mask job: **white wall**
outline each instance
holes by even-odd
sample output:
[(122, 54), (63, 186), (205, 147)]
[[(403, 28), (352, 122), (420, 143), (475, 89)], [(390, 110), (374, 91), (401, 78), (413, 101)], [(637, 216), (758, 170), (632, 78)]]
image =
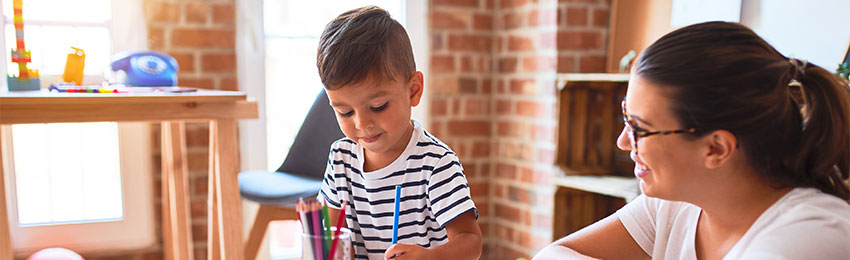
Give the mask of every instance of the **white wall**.
[(838, 63), (842, 62), (850, 42), (850, 21), (846, 18), (850, 17), (850, 0), (813, 0), (809, 1), (789, 0), (743, 0), (741, 22), (753, 29), (784, 55), (791, 57), (803, 59), (823, 67), (829, 71), (834, 72), (837, 67)]

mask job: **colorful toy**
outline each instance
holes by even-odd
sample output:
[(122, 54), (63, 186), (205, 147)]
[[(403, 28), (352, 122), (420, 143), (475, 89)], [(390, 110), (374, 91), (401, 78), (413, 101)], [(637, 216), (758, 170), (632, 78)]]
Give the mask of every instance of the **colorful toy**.
[(74, 51), (68, 54), (67, 57), (64, 72), (62, 78), (64, 82), (73, 84), (79, 86), (82, 84), (85, 61), (85, 53), (81, 48), (71, 47)]
[(22, 8), (22, 0), (13, 0), (14, 20), (13, 19), (16, 35), (16, 48), (11, 51), (12, 62), (18, 63), (19, 73), (17, 77), (13, 75), (7, 75), (7, 79), (9, 90), (40, 90), (40, 82), (38, 72), (37, 70), (30, 70), (26, 65), (31, 62), (31, 55), (30, 51), (26, 49), (24, 39)]

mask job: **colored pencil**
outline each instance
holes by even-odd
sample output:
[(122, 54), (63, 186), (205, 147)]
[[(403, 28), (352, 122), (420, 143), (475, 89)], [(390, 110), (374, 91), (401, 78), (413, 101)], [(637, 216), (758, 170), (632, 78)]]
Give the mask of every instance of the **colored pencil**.
[(311, 206), (311, 213), (313, 216), (313, 227), (316, 252), (317, 259), (324, 259), (324, 254), (323, 244), (321, 241), (322, 232), (320, 231), (321, 227), (320, 215), (320, 211), (318, 203), (313, 202)]
[(331, 244), (331, 248), (330, 250), (328, 259), (332, 259), (333, 258), (335, 254), (335, 250), (339, 241), (339, 237), (341, 232), (342, 225), (345, 218), (345, 214), (347, 203), (348, 205), (347, 201), (343, 201), (339, 214), (336, 227), (337, 227), (337, 229), (334, 233), (333, 240)]
[(398, 239), (398, 234), (399, 216), (400, 198), (401, 190), (401, 186), (395, 186), (395, 204), (394, 213), (393, 232), (392, 243), (393, 245), (397, 243)]
[(322, 212), (323, 222), (324, 225), (323, 234), (325, 238), (323, 242), (324, 242), (323, 247), (325, 249), (325, 253), (329, 256), (329, 250), (331, 246), (332, 239), (331, 234), (330, 218), (329, 216), (327, 204), (326, 204), (321, 207)]

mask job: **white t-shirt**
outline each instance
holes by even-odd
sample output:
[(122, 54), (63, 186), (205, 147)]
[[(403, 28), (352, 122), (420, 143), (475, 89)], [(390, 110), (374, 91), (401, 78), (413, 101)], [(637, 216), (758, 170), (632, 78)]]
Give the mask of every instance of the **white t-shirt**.
[[(764, 212), (760, 216), (726, 255), (723, 259), (850, 259), (850, 206), (847, 202), (813, 188), (795, 188), (777, 201)], [(642, 195), (619, 210), (616, 214), (632, 237), (642, 249), (654, 259), (696, 259), (695, 244), (696, 229), (701, 209), (695, 205), (684, 202), (667, 201)]]
[(330, 207), (339, 209), (343, 200), (349, 202), (345, 213), (347, 224), (354, 234), (355, 259), (384, 259), (385, 250), (391, 246), (395, 195), (395, 185), (402, 185), (399, 218), (398, 243), (419, 245), (427, 249), (444, 244), (448, 241), (445, 225), (466, 212), (472, 212), (478, 218), (478, 212), (470, 196), (469, 188), (461, 165), (455, 153), (446, 145), (425, 131), (418, 122), (413, 121), (414, 130), (408, 145), (400, 156), (388, 166), (372, 172), (362, 172), (364, 160), (363, 147), (347, 138), (343, 138), (332, 145), (323, 185), (318, 199), (327, 201)]

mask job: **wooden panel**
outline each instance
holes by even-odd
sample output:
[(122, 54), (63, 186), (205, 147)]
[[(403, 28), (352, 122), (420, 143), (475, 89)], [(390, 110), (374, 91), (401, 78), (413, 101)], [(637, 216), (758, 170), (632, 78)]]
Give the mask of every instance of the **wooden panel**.
[[(13, 259), (13, 251), (10, 234), (10, 224), (8, 217), (8, 213), (6, 199), (9, 196), (6, 196), (5, 181), (6, 180), (5, 175), (8, 171), (5, 171), (4, 156), (9, 153), (3, 150), (6, 148), (6, 143), (2, 142), (4, 141), (5, 132), (9, 130), (7, 126), (0, 126), (0, 195), (3, 195), (0, 198), (0, 259)], [(12, 149), (10, 145), (8, 149)]]
[(208, 212), (207, 214), (208, 218), (207, 233), (208, 231), (207, 242), (207, 258), (211, 260), (217, 260), (221, 259), (220, 240), (220, 234), (218, 226), (220, 217), (218, 215), (219, 207), (218, 200), (219, 202), (218, 183), (218, 178), (216, 178), (220, 173), (217, 160), (219, 159), (218, 152), (219, 151), (218, 144), (218, 131), (211, 122), (209, 129), (209, 161), (208, 194)]
[(552, 239), (553, 241), (579, 230), (614, 213), (626, 203), (622, 198), (616, 198), (582, 191), (561, 187), (559, 187), (555, 196), (555, 209), (553, 213), (553, 226)]
[(162, 190), (163, 223), (164, 227), (163, 238), (166, 259), (179, 260), (193, 260), (192, 238), (190, 216), (189, 202), (187, 157), (185, 149), (185, 124), (181, 122), (162, 122), (161, 127), (162, 168), (161, 172)]

